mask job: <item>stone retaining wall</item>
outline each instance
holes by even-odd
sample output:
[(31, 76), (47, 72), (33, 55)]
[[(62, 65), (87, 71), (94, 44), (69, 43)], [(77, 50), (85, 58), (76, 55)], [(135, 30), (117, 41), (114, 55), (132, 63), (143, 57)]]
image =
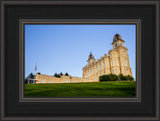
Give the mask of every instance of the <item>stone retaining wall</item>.
[(39, 80), (35, 83), (74, 83), (89, 82), (100, 82), (98, 80), (88, 79), (76, 77), (67, 76), (63, 76), (60, 78), (55, 77), (46, 75), (36, 74), (36, 80)]

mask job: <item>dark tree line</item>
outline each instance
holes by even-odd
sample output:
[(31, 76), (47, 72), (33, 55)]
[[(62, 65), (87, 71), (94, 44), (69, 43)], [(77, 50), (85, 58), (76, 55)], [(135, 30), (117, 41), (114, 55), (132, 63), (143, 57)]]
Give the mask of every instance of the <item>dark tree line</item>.
[[(69, 76), (69, 74), (67, 72), (64, 74), (62, 72), (58, 73), (60, 74), (56, 73), (52, 76), (55, 77), (59, 78), (64, 75), (66, 75), (64, 76)], [(37, 74), (42, 74), (39, 72), (37, 72)]]
[[(64, 76), (68, 76), (70, 75), (66, 72), (64, 75), (61, 71), (61, 73), (57, 74), (59, 73), (56, 73), (52, 76), (60, 78), (61, 76), (66, 75)], [(42, 74), (39, 72), (37, 72), (37, 74)]]
[(70, 75), (66, 72), (64, 75), (62, 72), (58, 74), (56, 73), (55, 72), (54, 77), (60, 78), (61, 76), (66, 75), (64, 76), (68, 76)]
[(99, 80), (102, 81), (119, 81), (117, 80), (122, 81), (128, 81), (126, 80), (131, 81), (135, 80), (134, 79), (133, 77), (129, 75), (125, 76), (122, 74), (117, 75), (115, 74), (109, 74), (107, 75), (103, 75), (99, 77)]

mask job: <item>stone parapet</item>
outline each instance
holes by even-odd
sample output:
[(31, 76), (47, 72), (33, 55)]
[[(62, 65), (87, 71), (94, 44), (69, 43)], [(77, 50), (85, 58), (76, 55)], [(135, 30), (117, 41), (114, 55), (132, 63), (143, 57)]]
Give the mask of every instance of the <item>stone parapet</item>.
[(35, 83), (75, 83), (90, 82), (99, 82), (99, 81), (92, 79), (83, 78), (68, 76), (63, 76), (59, 78), (47, 75), (36, 74), (36, 78), (37, 82)]

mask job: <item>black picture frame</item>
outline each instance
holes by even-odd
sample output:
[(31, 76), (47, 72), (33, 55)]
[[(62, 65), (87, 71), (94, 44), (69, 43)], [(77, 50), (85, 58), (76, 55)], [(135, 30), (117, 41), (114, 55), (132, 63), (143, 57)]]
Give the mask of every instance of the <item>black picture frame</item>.
[(35, 97), (25, 97), (24, 93), (25, 89), (24, 85), (24, 81), (19, 81), (19, 101), (22, 102), (36, 102), (34, 101), (43, 102), (140, 102), (141, 100), (141, 67), (140, 69), (141, 61), (141, 53), (140, 49), (141, 43), (141, 35), (140, 37), (141, 31), (141, 20), (139, 19), (20, 19), (19, 22), (19, 68), (20, 72), (19, 76), (19, 80), (24, 80), (25, 60), (25, 49), (24, 51), (25, 45), (25, 34), (24, 36), (25, 30), (25, 25), (63, 25), (88, 25), (112, 25), (110, 24), (119, 25), (135, 25), (136, 27), (136, 49), (135, 53), (137, 53), (137, 57), (135, 60), (137, 64), (136, 65), (136, 93), (135, 91), (136, 96), (134, 97), (109, 97), (88, 97), (90, 98), (84, 97), (74, 97), (76, 98), (70, 97), (63, 97), (65, 98), (59, 97)]
[[(1, 3), (1, 120), (159, 120), (159, 6), (160, 1), (158, 0), (150, 1), (152, 0), (144, 1), (122, 1), (118, 0), (108, 1), (77, 1), (79, 0), (71, 1), (25, 1), (3, 0)], [(138, 68), (136, 75), (138, 75), (136, 79), (139, 79), (138, 88), (139, 97), (135, 100), (131, 99), (124, 100), (112, 99), (102, 101), (95, 99), (79, 99), (73, 100), (71, 99), (67, 100), (63, 99), (53, 100), (41, 98), (37, 100), (32, 98), (27, 99), (23, 98), (21, 91), (23, 88), (21, 81), (23, 77), (23, 53), (21, 50), (25, 49), (21, 40), (23, 33), (21, 29), (23, 21), (42, 20), (40, 19), (53, 20), (82, 20), (88, 20), (88, 22), (95, 20), (110, 21), (120, 20), (128, 22), (131, 20), (135, 20), (139, 22), (137, 32), (137, 43), (136, 48), (138, 48), (136, 55)]]

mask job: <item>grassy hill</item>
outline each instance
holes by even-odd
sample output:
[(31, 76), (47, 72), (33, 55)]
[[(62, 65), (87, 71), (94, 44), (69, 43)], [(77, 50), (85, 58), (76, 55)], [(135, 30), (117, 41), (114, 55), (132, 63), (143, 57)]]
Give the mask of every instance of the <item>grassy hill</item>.
[(102, 82), (84, 83), (71, 83), (47, 84), (25, 84), (25, 97), (135, 97), (136, 89), (136, 82), (134, 81), (109, 81), (107, 82)]

